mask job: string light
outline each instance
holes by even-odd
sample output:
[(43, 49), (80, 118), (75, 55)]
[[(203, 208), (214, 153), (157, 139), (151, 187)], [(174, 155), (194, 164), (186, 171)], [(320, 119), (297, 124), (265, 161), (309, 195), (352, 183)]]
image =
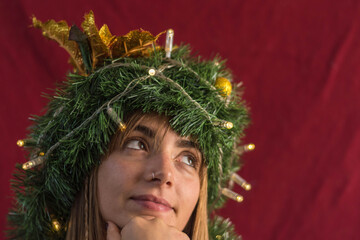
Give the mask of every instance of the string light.
[(238, 202), (242, 202), (243, 200), (243, 196), (242, 196), (231, 190), (227, 188), (222, 188), (221, 193), (227, 197), (234, 200)]
[(55, 231), (60, 231), (61, 227), (60, 223), (55, 219), (52, 220), (52, 225)]
[(226, 127), (228, 129), (232, 129), (233, 127), (233, 123), (231, 122), (226, 122), (225, 124), (224, 122), (224, 127)]
[(255, 144), (251, 143), (249, 144), (247, 144), (239, 147), (238, 150), (238, 154), (241, 154), (245, 152), (253, 151), (255, 148)]
[(121, 131), (125, 131), (126, 127), (126, 126), (120, 118), (113, 109), (114, 108), (108, 107), (107, 110), (107, 112), (111, 119), (117, 124), (118, 124), (120, 132)]
[(230, 129), (234, 128), (233, 127), (233, 123), (228, 121), (221, 121), (219, 122), (214, 122), (215, 127), (216, 126), (219, 126), (223, 128)]
[(22, 165), (23, 170), (27, 170), (32, 168), (43, 163), (44, 159), (43, 157), (38, 157), (34, 159), (27, 162)]
[(245, 181), (247, 180), (245, 180), (237, 174), (235, 173), (231, 174), (231, 175), (230, 179), (239, 185), (243, 188), (248, 191), (251, 190), (251, 186), (250, 184)]
[(166, 41), (165, 46), (166, 58), (171, 58), (171, 54), (173, 46), (174, 31), (171, 29), (169, 29), (166, 34)]
[(252, 144), (249, 144), (245, 146), (244, 145), (245, 151), (253, 151), (255, 148), (255, 144), (251, 143)]
[(154, 76), (156, 74), (156, 70), (152, 68), (150, 69), (149, 69), (148, 73), (150, 76)]
[(17, 142), (17, 146), (22, 147), (25, 145), (25, 144), (24, 140), (18, 140)]

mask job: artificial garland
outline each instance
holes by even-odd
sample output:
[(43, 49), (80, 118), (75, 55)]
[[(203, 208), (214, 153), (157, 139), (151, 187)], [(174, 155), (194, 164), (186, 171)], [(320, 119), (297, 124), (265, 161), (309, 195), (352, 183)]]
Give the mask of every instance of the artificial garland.
[[(254, 148), (253, 144), (239, 147), (239, 138), (243, 136), (243, 131), (249, 121), (247, 109), (243, 101), (239, 98), (238, 91), (231, 83), (231, 75), (219, 57), (208, 61), (192, 56), (187, 46), (182, 46), (172, 49), (172, 38), (164, 48), (156, 47), (156, 41), (161, 34), (154, 36), (144, 30), (135, 30), (123, 36), (113, 36), (105, 24), (99, 31), (95, 24), (93, 13), (89, 12), (82, 25), (84, 33), (77, 26), (70, 27), (63, 21), (57, 22), (53, 20), (43, 23), (34, 18), (34, 26), (42, 29), (44, 35), (59, 42), (70, 54), (70, 61), (76, 68), (75, 72), (69, 74), (66, 81), (55, 92), (48, 105), (47, 112), (42, 116), (36, 116), (29, 135), (26, 139), (18, 141), (18, 146), (24, 146), (29, 153), (27, 162), (18, 166), (12, 184), (17, 202), (8, 217), (10, 226), (9, 237), (15, 239), (64, 239), (70, 212), (75, 196), (92, 169), (99, 164), (99, 160), (105, 152), (112, 136), (118, 128), (125, 127), (122, 119), (136, 110), (146, 112), (156, 112), (170, 117), (170, 126), (179, 134), (185, 136), (195, 136), (208, 166), (208, 205), (209, 212), (221, 207), (226, 200), (226, 196), (242, 202), (242, 197), (230, 189), (234, 181), (249, 191), (250, 185), (235, 173), (239, 168), (238, 154)], [(237, 239), (228, 221), (214, 219), (209, 225), (210, 236), (216, 234), (216, 239)], [(167, 31), (167, 40), (173, 36), (173, 31)]]

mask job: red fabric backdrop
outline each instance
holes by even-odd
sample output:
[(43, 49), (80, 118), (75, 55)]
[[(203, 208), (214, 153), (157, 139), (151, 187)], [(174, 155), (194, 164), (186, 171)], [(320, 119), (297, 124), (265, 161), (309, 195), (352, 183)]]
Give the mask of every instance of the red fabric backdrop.
[(360, 173), (360, 119), (359, 115), (360, 105), (360, 2), (356, 0), (309, 0), (289, 1), (285, 0), (219, 1), (114, 1), (66, 0), (60, 1), (0, 0), (0, 21), (3, 29), (0, 35), (0, 62), (1, 80), (0, 91), (1, 113), (0, 207), (0, 231), (4, 230), (6, 212), (11, 203), (9, 181), (16, 162), (24, 162), (24, 152), (16, 146), (16, 140), (23, 138), (30, 121), (26, 119), (32, 114), (41, 114), (46, 100), (40, 96), (42, 92), (51, 92), (48, 88), (54, 88), (56, 82), (61, 82), (70, 67), (67, 63), (68, 54), (54, 43), (43, 38), (39, 30), (30, 28), (30, 15), (35, 14), (41, 21), (53, 18), (57, 20), (65, 19), (70, 23), (80, 24), (84, 13), (93, 8), (98, 25), (107, 23), (114, 34), (124, 34), (133, 29), (141, 27), (155, 33), (171, 27), (175, 30), (175, 43), (186, 42), (202, 55), (209, 57), (216, 53), (228, 59), (228, 66), (233, 69), (236, 81), (243, 81), (246, 91), (244, 96), (251, 108), (253, 124), (248, 130), (245, 141), (256, 143), (256, 151), (245, 155), (246, 164), (240, 174), (253, 184), (253, 191), (244, 193), (245, 201), (241, 204), (230, 202), (221, 213), (236, 222), (236, 229), (246, 239), (360, 239)]

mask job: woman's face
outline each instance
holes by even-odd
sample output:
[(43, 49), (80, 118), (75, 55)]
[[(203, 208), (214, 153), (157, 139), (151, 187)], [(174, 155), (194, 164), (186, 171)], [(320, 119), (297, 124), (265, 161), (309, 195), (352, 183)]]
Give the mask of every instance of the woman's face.
[(101, 164), (98, 171), (98, 195), (101, 214), (105, 221), (111, 221), (115, 223), (121, 228), (128, 223), (133, 216), (143, 216), (147, 218), (160, 218), (169, 225), (175, 227), (179, 230), (183, 230), (191, 215), (198, 200), (200, 188), (199, 169), (202, 161), (200, 152), (195, 145), (189, 138), (181, 137), (173, 131), (164, 127), (164, 117), (149, 115), (140, 121), (124, 140), (124, 145), (116, 146), (110, 155)]

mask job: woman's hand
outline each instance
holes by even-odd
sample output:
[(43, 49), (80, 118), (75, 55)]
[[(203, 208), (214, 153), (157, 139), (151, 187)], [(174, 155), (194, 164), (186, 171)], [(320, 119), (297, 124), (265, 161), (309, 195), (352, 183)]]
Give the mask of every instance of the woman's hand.
[(107, 240), (160, 240), (189, 240), (189, 237), (184, 233), (171, 226), (167, 225), (162, 219), (156, 218), (149, 220), (142, 217), (134, 217), (122, 228), (121, 232), (114, 223), (108, 221), (107, 236)]

